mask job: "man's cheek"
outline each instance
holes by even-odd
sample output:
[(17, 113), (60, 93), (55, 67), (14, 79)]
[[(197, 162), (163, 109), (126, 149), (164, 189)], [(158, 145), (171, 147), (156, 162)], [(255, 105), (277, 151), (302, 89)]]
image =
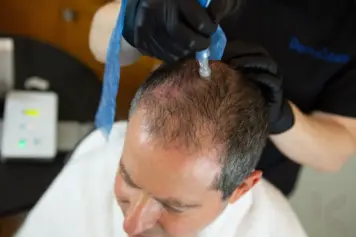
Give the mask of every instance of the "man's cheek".
[(185, 236), (189, 236), (196, 233), (195, 224), (195, 222), (188, 216), (182, 216), (170, 215), (163, 214), (160, 219), (162, 225), (166, 231), (167, 232), (172, 236), (178, 236), (176, 237)]

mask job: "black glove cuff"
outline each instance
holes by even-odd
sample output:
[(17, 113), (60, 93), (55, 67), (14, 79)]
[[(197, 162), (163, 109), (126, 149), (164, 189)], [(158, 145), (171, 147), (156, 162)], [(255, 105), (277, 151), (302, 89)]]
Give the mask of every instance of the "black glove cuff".
[(295, 119), (292, 109), (288, 102), (285, 100), (284, 99), (281, 109), (280, 118), (276, 121), (270, 124), (269, 130), (272, 135), (280, 134), (288, 130), (294, 125)]

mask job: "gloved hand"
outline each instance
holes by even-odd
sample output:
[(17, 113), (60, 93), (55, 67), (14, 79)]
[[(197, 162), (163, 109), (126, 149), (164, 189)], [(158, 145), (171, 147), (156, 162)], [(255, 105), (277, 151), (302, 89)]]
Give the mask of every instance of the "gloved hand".
[(208, 48), (210, 45), (210, 37), (216, 30), (219, 23), (222, 18), (236, 11), (244, 0), (212, 0), (208, 8), (202, 7), (197, 0), (129, 0), (127, 4), (123, 34), (123, 38), (145, 55), (155, 57), (166, 62), (171, 62), (201, 50)]
[(294, 115), (288, 102), (283, 95), (282, 77), (279, 72), (276, 62), (270, 57), (268, 55), (267, 51), (260, 46), (244, 43), (240, 41), (237, 41), (228, 43), (224, 53), (223, 60), (232, 67), (240, 71), (259, 85), (263, 94), (267, 100), (269, 108), (269, 129), (271, 134), (278, 134), (286, 131), (292, 127), (294, 123)]

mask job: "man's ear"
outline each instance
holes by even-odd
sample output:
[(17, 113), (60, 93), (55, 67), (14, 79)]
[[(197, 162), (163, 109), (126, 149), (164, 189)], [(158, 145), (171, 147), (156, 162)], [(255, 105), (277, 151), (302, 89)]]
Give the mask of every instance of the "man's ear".
[(242, 184), (238, 187), (236, 189), (230, 197), (228, 201), (231, 204), (235, 202), (247, 192), (251, 189), (261, 180), (262, 176), (262, 171), (253, 171), (249, 177), (244, 180)]

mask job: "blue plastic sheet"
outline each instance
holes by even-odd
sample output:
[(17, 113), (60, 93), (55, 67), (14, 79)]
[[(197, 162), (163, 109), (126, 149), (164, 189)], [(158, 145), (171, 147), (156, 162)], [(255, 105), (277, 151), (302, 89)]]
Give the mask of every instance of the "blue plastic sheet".
[(95, 118), (95, 126), (101, 130), (107, 138), (110, 133), (115, 119), (116, 111), (116, 99), (119, 87), (120, 81), (120, 62), (119, 55), (121, 46), (122, 30), (123, 32), (125, 10), (126, 8), (127, 0), (121, 0), (121, 6), (119, 15), (117, 19), (115, 27), (112, 33), (107, 53), (104, 75), (103, 81), (102, 92), (98, 109)]

